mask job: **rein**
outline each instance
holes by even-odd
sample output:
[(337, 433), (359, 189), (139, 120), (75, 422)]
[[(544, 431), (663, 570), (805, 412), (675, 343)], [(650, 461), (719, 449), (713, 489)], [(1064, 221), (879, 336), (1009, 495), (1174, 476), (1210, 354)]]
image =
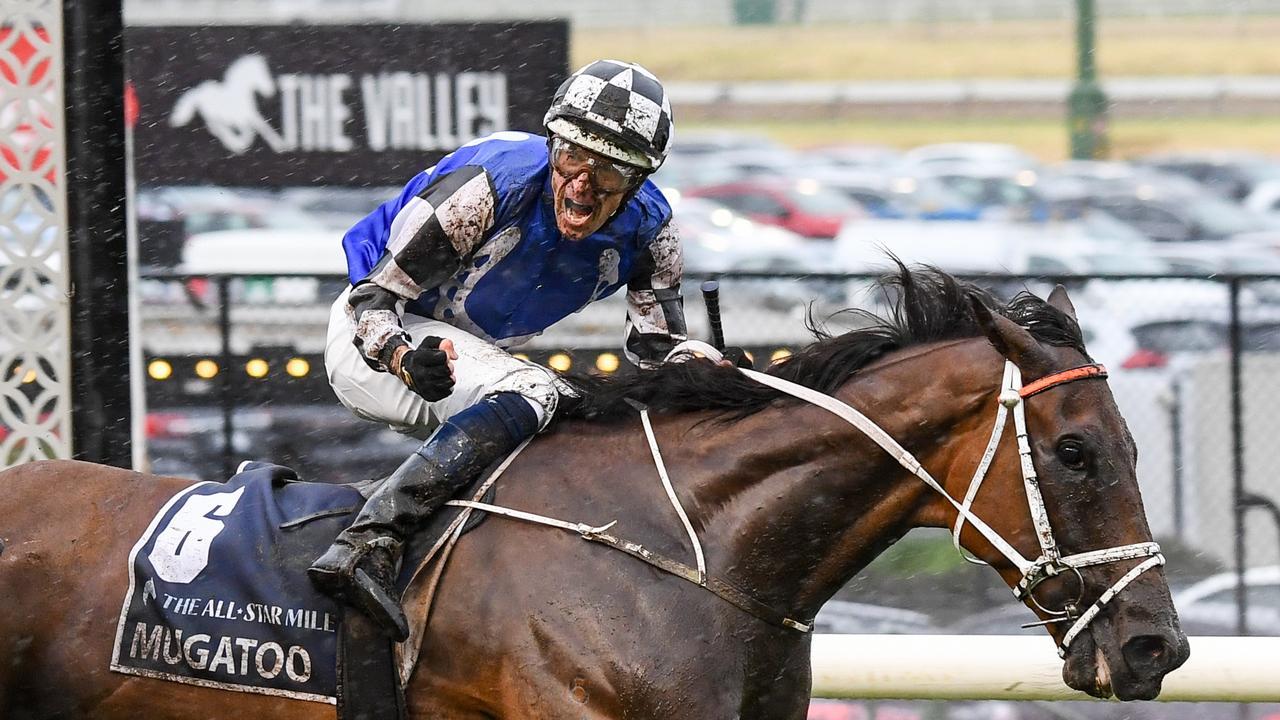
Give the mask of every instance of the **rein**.
[[(1056, 373), (1023, 386), (1019, 369), (1006, 359), (996, 420), (989, 440), (963, 500), (958, 502), (923, 467), (918, 460), (889, 434), (856, 409), (831, 396), (772, 375), (749, 369), (739, 369), (751, 379), (821, 408), (847, 421), (892, 456), (900, 465), (942, 496), (958, 511), (952, 541), (967, 561), (980, 562), (965, 555), (958, 542), (963, 525), (967, 521), (999, 552), (1023, 574), (1012, 590), (1018, 600), (1031, 600), (1042, 612), (1056, 617), (1032, 625), (1074, 621), (1058, 648), (1059, 657), (1065, 657), (1068, 647), (1114, 597), (1141, 574), (1165, 563), (1156, 542), (1144, 542), (1063, 556), (1058, 549), (1038, 483), (1025, 422), (1025, 399), (1054, 387), (1081, 379), (1105, 379), (1108, 373), (1101, 364), (1091, 364)], [(690, 566), (608, 533), (617, 521), (598, 527), (570, 522), (476, 501), (453, 500), (446, 504), (474, 509), (571, 531), (586, 540), (607, 545), (705, 589), (738, 608), (766, 622), (806, 633), (812, 632), (812, 622), (798, 622), (727, 582), (707, 575), (700, 542), (670, 482), (646, 409), (640, 414), (658, 474), (693, 546), (697, 567)], [(1042, 554), (1034, 560), (1028, 560), (970, 509), (997, 449), (1010, 410), (1013, 414), (1021, 467), (1029, 508)], [(1137, 558), (1148, 558), (1115, 582), (1082, 614), (1072, 601), (1061, 610), (1049, 610), (1040, 605), (1032, 592), (1041, 582), (1064, 572), (1074, 572), (1080, 580), (1080, 593), (1084, 590), (1080, 568)], [(717, 362), (722, 353), (704, 342), (686, 341), (671, 351), (667, 358), (697, 353)]]

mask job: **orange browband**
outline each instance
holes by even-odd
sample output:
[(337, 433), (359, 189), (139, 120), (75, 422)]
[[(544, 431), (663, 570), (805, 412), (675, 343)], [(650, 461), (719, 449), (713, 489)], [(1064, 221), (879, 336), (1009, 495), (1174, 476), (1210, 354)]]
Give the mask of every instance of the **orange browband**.
[(1057, 385), (1081, 379), (1094, 378), (1106, 379), (1108, 374), (1103, 364), (1091, 364), (1070, 369), (1041, 378), (1022, 387), (1019, 393), (1022, 398), (1027, 398)]

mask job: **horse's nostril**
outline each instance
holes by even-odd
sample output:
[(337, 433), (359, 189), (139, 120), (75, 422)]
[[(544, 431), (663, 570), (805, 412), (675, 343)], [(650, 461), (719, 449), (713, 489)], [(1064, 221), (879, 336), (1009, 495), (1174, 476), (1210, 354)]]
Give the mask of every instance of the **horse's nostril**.
[(1163, 670), (1172, 660), (1174, 654), (1170, 643), (1164, 638), (1158, 635), (1144, 635), (1132, 638), (1124, 644), (1122, 652), (1126, 662), (1131, 669)]

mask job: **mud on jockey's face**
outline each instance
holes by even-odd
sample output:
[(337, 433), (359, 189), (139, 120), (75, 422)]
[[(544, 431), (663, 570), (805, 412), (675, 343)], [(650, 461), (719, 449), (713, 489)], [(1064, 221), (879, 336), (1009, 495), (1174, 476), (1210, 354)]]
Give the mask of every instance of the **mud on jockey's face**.
[(617, 210), (628, 193), (644, 176), (644, 170), (614, 160), (555, 136), (550, 143), (553, 200), (558, 230), (567, 238), (579, 240), (599, 230)]

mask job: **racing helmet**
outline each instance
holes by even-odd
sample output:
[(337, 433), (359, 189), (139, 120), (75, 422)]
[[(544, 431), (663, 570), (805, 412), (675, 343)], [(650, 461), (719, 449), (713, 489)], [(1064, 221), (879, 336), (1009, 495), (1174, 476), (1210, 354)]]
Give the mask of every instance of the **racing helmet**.
[(543, 120), (547, 132), (618, 161), (653, 172), (664, 162), (671, 144), (673, 127), (669, 98), (657, 78), (638, 64), (614, 60), (597, 60), (574, 72), (559, 87)]

